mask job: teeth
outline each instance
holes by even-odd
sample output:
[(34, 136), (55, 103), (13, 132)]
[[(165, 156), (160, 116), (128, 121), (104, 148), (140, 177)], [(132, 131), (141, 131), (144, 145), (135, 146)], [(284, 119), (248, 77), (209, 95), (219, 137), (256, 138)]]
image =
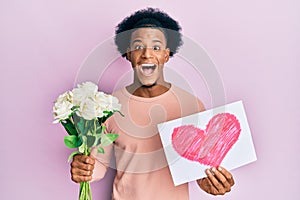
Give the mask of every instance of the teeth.
[(154, 67), (156, 65), (154, 64), (148, 63), (150, 64), (143, 64), (140, 66), (145, 67)]
[(142, 73), (146, 76), (151, 76), (153, 73), (156, 67), (156, 65), (152, 63), (147, 63), (139, 65), (141, 66), (141, 69), (140, 69)]

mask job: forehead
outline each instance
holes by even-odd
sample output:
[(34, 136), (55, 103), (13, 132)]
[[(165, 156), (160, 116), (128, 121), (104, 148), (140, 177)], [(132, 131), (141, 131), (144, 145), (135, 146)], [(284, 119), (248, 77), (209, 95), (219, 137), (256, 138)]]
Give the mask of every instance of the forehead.
[(166, 39), (164, 34), (160, 29), (154, 28), (138, 28), (138, 29), (133, 32), (132, 31), (131, 38), (131, 42), (138, 39), (144, 41), (144, 40), (148, 41), (159, 40), (163, 43), (166, 43)]

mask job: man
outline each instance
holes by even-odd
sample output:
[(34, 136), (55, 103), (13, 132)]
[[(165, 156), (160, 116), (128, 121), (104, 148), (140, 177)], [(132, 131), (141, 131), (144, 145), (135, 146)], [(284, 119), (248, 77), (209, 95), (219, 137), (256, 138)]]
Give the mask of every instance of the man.
[[(119, 137), (114, 145), (105, 148), (105, 154), (98, 154), (93, 150), (91, 156), (76, 155), (71, 164), (72, 181), (78, 182), (99, 180), (104, 177), (109, 164), (111, 151), (115, 153), (117, 173), (114, 180), (112, 198), (128, 200), (161, 200), (176, 199), (180, 200), (189, 199), (188, 184), (183, 184), (175, 187), (170, 173), (156, 125), (162, 122), (193, 114), (205, 110), (202, 102), (187, 92), (165, 81), (163, 72), (164, 64), (168, 62), (169, 58), (175, 54), (182, 43), (181, 39), (180, 28), (177, 22), (164, 13), (156, 9), (149, 8), (137, 12), (123, 20), (117, 27), (115, 41), (121, 54), (130, 62), (134, 71), (134, 79), (132, 84), (114, 93), (122, 105), (122, 112), (126, 117), (115, 115), (107, 120), (105, 124), (107, 132), (118, 133)], [(197, 180), (198, 185), (203, 191), (215, 195), (222, 195), (230, 191), (234, 183), (231, 173), (222, 167), (206, 169), (207, 177)]]

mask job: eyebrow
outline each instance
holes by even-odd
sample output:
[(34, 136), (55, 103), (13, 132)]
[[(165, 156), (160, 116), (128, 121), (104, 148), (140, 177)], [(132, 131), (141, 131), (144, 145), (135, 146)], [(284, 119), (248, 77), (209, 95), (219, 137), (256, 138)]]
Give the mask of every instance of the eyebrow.
[(137, 42), (142, 42), (142, 40), (137, 39), (131, 42), (131, 44), (133, 44)]
[(158, 40), (154, 40), (151, 42), (155, 42), (162, 43), (162, 41)]
[[(138, 39), (135, 40), (130, 43), (133, 44), (137, 42), (143, 43), (142, 42), (142, 40)], [(157, 39), (151, 41), (154, 43), (161, 43), (162, 45), (162, 41)]]

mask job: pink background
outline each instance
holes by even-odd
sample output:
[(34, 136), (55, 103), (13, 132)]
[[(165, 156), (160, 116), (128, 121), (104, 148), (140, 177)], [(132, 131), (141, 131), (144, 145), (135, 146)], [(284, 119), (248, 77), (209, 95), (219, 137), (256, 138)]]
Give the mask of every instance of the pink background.
[[(295, 0), (265, 0), (241, 1), (237, 0), (217, 1), (198, 1), (194, 3), (186, 1), (127, 1), (39, 0), (11, 0), (0, 2), (0, 55), (1, 77), (0, 81), (1, 101), (1, 136), (0, 149), (1, 155), (0, 174), (1, 186), (0, 199), (33, 199), (54, 200), (76, 199), (78, 194), (78, 185), (70, 181), (69, 166), (66, 160), (71, 150), (66, 148), (63, 143), (64, 131), (61, 126), (53, 125), (51, 113), (53, 102), (59, 94), (73, 87), (80, 65), (94, 47), (112, 36), (117, 23), (126, 16), (136, 10), (148, 6), (160, 7), (179, 21), (183, 28), (183, 33), (204, 47), (216, 65), (222, 77), (226, 94), (226, 103), (242, 99), (244, 102), (258, 157), (258, 161), (233, 171), (236, 181), (233, 191), (220, 199), (299, 199), (300, 160), (299, 151), (300, 99), (299, 86), (300, 18), (300, 2)], [(93, 184), (94, 199), (108, 199), (112, 172), (103, 181)], [(198, 195), (198, 199), (216, 199), (192, 188), (192, 200)], [(103, 90), (111, 90), (110, 82), (105, 84)], [(178, 62), (172, 62), (172, 67), (180, 67)], [(205, 106), (210, 107), (208, 100), (204, 98)], [(126, 71), (130, 70), (129, 65), (125, 65)]]

